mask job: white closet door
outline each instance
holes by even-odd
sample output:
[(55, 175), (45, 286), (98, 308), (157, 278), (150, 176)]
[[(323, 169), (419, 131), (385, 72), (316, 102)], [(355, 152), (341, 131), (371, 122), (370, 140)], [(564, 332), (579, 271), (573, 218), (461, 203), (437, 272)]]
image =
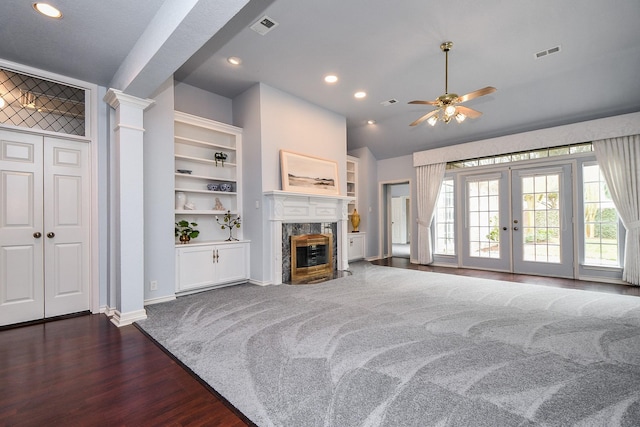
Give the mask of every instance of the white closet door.
[(43, 200), (42, 137), (23, 133), (0, 130), (0, 325), (22, 322), (43, 317), (44, 298), (43, 257), (44, 232), (43, 227)]
[(49, 137), (44, 138), (44, 199), (46, 211), (44, 216), (45, 232), (43, 237), (45, 248), (44, 268), (45, 274), (45, 317), (49, 317), (88, 310), (89, 306), (89, 274), (90, 252), (89, 244), (90, 214), (89, 148), (87, 143), (67, 141)]

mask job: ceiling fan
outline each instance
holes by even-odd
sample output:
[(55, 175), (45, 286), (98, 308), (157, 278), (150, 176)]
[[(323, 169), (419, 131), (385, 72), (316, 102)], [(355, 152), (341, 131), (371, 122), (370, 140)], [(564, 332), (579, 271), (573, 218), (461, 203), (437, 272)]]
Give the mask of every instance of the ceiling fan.
[(437, 106), (438, 108), (422, 116), (410, 124), (410, 126), (415, 126), (426, 120), (431, 126), (435, 126), (439, 119), (448, 124), (454, 117), (458, 123), (463, 122), (466, 117), (475, 118), (479, 117), (482, 113), (467, 107), (458, 105), (469, 100), (495, 92), (497, 89), (490, 86), (474, 91), (462, 96), (452, 93), (448, 93), (448, 53), (453, 46), (453, 42), (449, 41), (441, 44), (440, 47), (445, 54), (445, 93), (437, 98), (433, 101), (426, 101), (418, 100), (410, 101), (409, 104), (424, 104)]

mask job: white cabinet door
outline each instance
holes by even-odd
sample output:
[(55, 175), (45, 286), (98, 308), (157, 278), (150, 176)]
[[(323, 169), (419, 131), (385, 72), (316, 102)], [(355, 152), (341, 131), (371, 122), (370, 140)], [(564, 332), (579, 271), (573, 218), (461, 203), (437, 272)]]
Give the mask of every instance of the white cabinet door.
[(177, 249), (177, 260), (176, 271), (177, 291), (182, 291), (189, 290), (211, 285), (215, 282), (215, 251), (214, 246), (192, 246)]
[(15, 132), (0, 131), (0, 325), (15, 323), (43, 318), (44, 303), (43, 248), (44, 241), (43, 218), (43, 200), (42, 137)]
[(348, 233), (348, 260), (352, 260), (363, 259), (365, 256), (365, 233)]
[(249, 242), (218, 243), (191, 245), (181, 245), (176, 248), (176, 292), (191, 291), (195, 289), (246, 281), (249, 277)]
[(244, 243), (236, 243), (234, 244), (221, 244), (216, 247), (217, 253), (217, 260), (216, 267), (217, 271), (216, 280), (219, 283), (226, 283), (248, 279), (248, 244)]

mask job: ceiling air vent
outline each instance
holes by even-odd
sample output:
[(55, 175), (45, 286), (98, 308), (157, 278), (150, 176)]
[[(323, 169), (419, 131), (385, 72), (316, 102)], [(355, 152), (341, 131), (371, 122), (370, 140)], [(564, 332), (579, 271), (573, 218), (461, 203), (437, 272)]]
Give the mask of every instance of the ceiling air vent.
[(280, 25), (269, 17), (265, 15), (252, 25), (250, 28), (256, 32), (262, 35), (266, 34), (277, 26)]
[(535, 58), (538, 59), (546, 56), (552, 54), (559, 52), (561, 49), (560, 45), (559, 45), (546, 50), (545, 50), (535, 53)]
[(392, 99), (385, 101), (381, 102), (381, 103), (383, 106), (387, 106), (392, 105), (397, 103), (399, 101), (396, 99)]

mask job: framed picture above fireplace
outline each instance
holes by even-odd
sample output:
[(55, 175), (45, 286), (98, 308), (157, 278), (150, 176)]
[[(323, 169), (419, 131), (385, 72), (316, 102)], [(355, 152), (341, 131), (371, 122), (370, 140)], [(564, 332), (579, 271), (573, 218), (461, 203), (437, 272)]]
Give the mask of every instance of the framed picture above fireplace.
[(282, 186), (283, 191), (288, 191), (300, 193), (334, 195), (340, 195), (338, 176), (338, 167), (337, 162), (331, 160), (305, 155), (284, 150), (280, 151)]

